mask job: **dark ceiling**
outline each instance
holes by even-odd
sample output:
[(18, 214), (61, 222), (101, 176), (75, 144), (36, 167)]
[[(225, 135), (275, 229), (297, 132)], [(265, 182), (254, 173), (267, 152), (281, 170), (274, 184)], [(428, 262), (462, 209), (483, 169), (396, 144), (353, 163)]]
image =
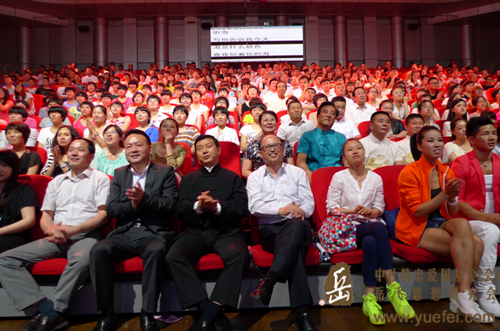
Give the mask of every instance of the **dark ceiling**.
[[(24, 0), (0, 0), (0, 6), (27, 11), (38, 14), (35, 21), (22, 19), (23, 15), (0, 15), (0, 27), (14, 27), (26, 24), (33, 27), (38, 26), (55, 26), (51, 24), (37, 22), (46, 16), (56, 20), (60, 18), (62, 23), (66, 19), (88, 20), (97, 17), (104, 17), (110, 20), (120, 19), (126, 17), (135, 17), (141, 19), (146, 19), (161, 16), (179, 19), (186, 16), (195, 16), (203, 18), (211, 18), (224, 15), (230, 18), (242, 18), (246, 16), (272, 17), (276, 15), (285, 15), (292, 17), (317, 16), (321, 18), (331, 18), (337, 15), (344, 15), (348, 17), (376, 16), (380, 18), (389, 18), (395, 15), (400, 15), (407, 18), (434, 17), (460, 11), (472, 11), (477, 8), (478, 15), (471, 15), (454, 23), (450, 20), (445, 24), (462, 24), (466, 22), (482, 25), (498, 25), (498, 14), (500, 10), (500, 1), (496, 0), (377, 0), (366, 1), (358, 0), (269, 0), (265, 1), (221, 0), (40, 0), (36, 1)], [(481, 15), (481, 8), (491, 8), (489, 14)]]

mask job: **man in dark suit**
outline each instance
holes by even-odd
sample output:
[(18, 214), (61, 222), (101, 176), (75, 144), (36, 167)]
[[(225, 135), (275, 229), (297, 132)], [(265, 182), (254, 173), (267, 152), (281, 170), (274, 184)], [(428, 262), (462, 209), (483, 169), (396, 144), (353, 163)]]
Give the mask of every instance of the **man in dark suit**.
[[(216, 138), (206, 135), (196, 138), (195, 149), (202, 168), (185, 176), (180, 184), (177, 211), (178, 218), (186, 226), (186, 231), (182, 233), (167, 255), (166, 262), (175, 283), (182, 309), (196, 306), (202, 312), (202, 316), (188, 330), (219, 330), (232, 330), (231, 322), (222, 314), (222, 306), (237, 307), (243, 274), (249, 263), (249, 256), (246, 242), (241, 229), (241, 218), (248, 214), (247, 193), (240, 177), (233, 172), (223, 168), (219, 164), (220, 147)], [(192, 265), (206, 254), (215, 252), (224, 262), (224, 267), (209, 299)]]
[(99, 242), (94, 246), (90, 254), (91, 264), (90, 270), (92, 282), (96, 293), (98, 309), (102, 311), (102, 316), (94, 330), (99, 331), (110, 330), (116, 322), (117, 318), (113, 308), (113, 264), (137, 256), (142, 257), (144, 266), (142, 295), (142, 306), (140, 322), (142, 331), (153, 331), (160, 330), (153, 315), (156, 311), (159, 296), (164, 275), (164, 261), (166, 252), (173, 242), (174, 232), (169, 218), (168, 213), (174, 210), (177, 198), (177, 183), (174, 171), (172, 167), (161, 164), (150, 162), (151, 144), (149, 137), (141, 130), (130, 130), (124, 136), (126, 158), (131, 164), (115, 170), (107, 205), (108, 217), (117, 219), (117, 227), (106, 239)]

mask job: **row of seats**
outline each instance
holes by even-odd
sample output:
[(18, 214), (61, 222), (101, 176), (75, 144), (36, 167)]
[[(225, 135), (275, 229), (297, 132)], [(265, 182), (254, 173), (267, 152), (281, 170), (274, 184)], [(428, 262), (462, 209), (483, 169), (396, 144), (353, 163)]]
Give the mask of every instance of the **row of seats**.
[[(451, 257), (439, 256), (423, 249), (408, 246), (397, 241), (394, 232), (395, 222), (399, 206), (399, 193), (397, 181), (400, 173), (404, 166), (388, 166), (374, 170), (383, 178), (386, 209), (386, 221), (389, 229), (391, 246), (394, 254), (411, 263), (420, 264), (452, 262)], [(327, 218), (326, 207), (326, 199), (329, 185), (334, 174), (338, 171), (345, 169), (345, 167), (330, 167), (317, 170), (313, 173), (311, 186), (315, 201), (315, 208), (313, 216), (314, 229), (319, 229), (323, 220)], [(264, 251), (259, 241), (258, 221), (250, 215), (250, 228), (253, 245), (251, 249), (253, 260), (258, 267), (263, 268), (272, 267), (273, 255)], [(67, 263), (67, 259), (60, 258), (36, 263), (31, 271), (35, 275), (60, 275)], [(39, 175), (22, 175), (21, 180), (31, 185), (35, 188), (40, 206), (44, 198), (46, 187), (52, 178)], [(363, 260), (363, 249), (359, 249), (355, 251), (338, 253), (331, 256), (330, 261), (334, 264), (342, 262), (349, 264), (361, 264)], [(197, 271), (211, 270), (218, 270), (224, 268), (224, 263), (217, 255), (212, 253), (205, 256), (194, 266)], [(115, 264), (115, 272), (119, 274), (130, 273), (143, 273), (142, 260), (137, 257)], [(306, 265), (314, 266), (319, 264), (319, 251), (311, 244), (306, 257)], [(32, 228), (32, 241), (45, 237), (38, 224)], [(115, 220), (111, 220), (102, 230), (105, 237), (115, 226)], [(173, 215), (174, 227), (179, 231), (180, 225)]]

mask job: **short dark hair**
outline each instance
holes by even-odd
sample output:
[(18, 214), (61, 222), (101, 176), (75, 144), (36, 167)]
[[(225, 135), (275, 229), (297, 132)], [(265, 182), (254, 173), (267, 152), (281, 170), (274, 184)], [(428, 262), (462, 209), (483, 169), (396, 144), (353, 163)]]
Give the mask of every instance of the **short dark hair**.
[(313, 100), (313, 104), (314, 104), (316, 108), (318, 108), (317, 103), (318, 100), (322, 98), (325, 98), (328, 102), (328, 98), (325, 94), (321, 93), (317, 93), (314, 97)]
[(488, 118), (482, 117), (475, 117), (468, 120), (466, 127), (466, 133), (467, 137), (475, 137), (478, 133), (481, 127), (484, 126), (488, 125), (492, 125), (494, 126), (492, 122)]
[(229, 117), (229, 112), (227, 108), (225, 107), (224, 107), (218, 106), (220, 107), (215, 107), (214, 111), (213, 109), (213, 114), (214, 120), (216, 115), (216, 114), (221, 113), (225, 114), (228, 119)]
[(162, 101), (161, 101), (160, 97), (156, 96), (158, 95), (150, 95), (147, 99), (146, 103), (147, 103), (151, 100), (153, 99), (157, 101), (160, 105)]
[(347, 103), (345, 98), (341, 96), (337, 96), (335, 97), (330, 101), (334, 104), (336, 102), (340, 102)]
[(370, 122), (373, 123), (376, 117), (376, 116), (380, 115), (384, 115), (388, 117), (390, 121), (391, 119), (391, 118), (389, 114), (387, 112), (383, 111), (377, 111), (373, 113), (370, 118)]
[(356, 91), (361, 89), (362, 90), (366, 93), (366, 89), (365, 91), (364, 87), (360, 87), (362, 86), (355, 88), (353, 91), (353, 95), (355, 96)]
[(12, 122), (7, 125), (7, 126), (5, 130), (6, 136), (8, 132), (8, 131), (12, 129), (13, 129), (21, 133), (23, 137), (24, 141), (25, 145), (26, 144), (29, 138), (31, 131), (31, 130), (28, 125), (23, 122)]
[(161, 96), (167, 95), (171, 97), (173, 95), (171, 91), (168, 89), (166, 89), (161, 92)]
[(62, 118), (62, 120), (66, 119), (67, 115), (67, 111), (64, 107), (60, 106), (54, 106), (47, 109), (49, 116), (51, 112), (57, 112), (61, 114)]
[(136, 115), (138, 111), (142, 111), (147, 113), (149, 116), (150, 119), (151, 117), (151, 112), (148, 107), (143, 106), (139, 106), (141, 107), (137, 107), (134, 112), (134, 115)]
[(179, 101), (183, 98), (189, 98), (191, 101), (191, 103), (193, 99), (191, 95), (192, 94), (186, 93), (182, 93), (179, 97)]
[[(229, 108), (229, 102), (228, 98), (224, 97), (220, 97), (222, 96), (218, 97), (214, 100), (214, 105), (215, 105), (220, 101), (221, 101), (225, 102), (226, 106), (226, 108)], [(219, 91), (220, 93), (220, 90)]]
[(172, 113), (174, 116), (176, 112), (183, 112), (187, 115), (185, 116), (189, 116), (189, 111), (185, 106), (179, 105), (177, 106), (175, 106)]
[(80, 137), (76, 137), (78, 138), (73, 139), (69, 145), (70, 145), (74, 142), (80, 140), (86, 141), (88, 145), (88, 150), (90, 154), (95, 154), (95, 146), (94, 142), (86, 138)]
[(278, 118), (275, 112), (273, 111), (266, 110), (262, 112), (259, 117), (259, 124), (261, 123), (264, 116), (265, 115), (272, 115), (276, 120), (278, 123)]
[(416, 113), (412, 114), (411, 114), (406, 118), (405, 123), (407, 127), (409, 123), (414, 119), (420, 119), (425, 122), (423, 118), (420, 114)]
[(195, 149), (197, 144), (197, 143), (203, 140), (208, 139), (212, 139), (216, 147), (219, 148), (219, 144), (218, 140), (214, 137), (210, 135), (206, 135), (200, 135), (195, 141)]
[(13, 106), (13, 107), (9, 109), (8, 114), (21, 114), (24, 120), (25, 119), (28, 117), (28, 113), (26, 109), (22, 107), (17, 106)]
[(250, 113), (254, 108), (258, 108), (264, 110), (262, 111), (267, 111), (267, 107), (259, 100), (259, 102), (254, 103), (250, 103)]
[(141, 136), (145, 137), (149, 146), (151, 145), (151, 140), (149, 136), (143, 131), (138, 129), (131, 129), (127, 131), (123, 137), (123, 142), (125, 142), (128, 137), (133, 134), (141, 135)]
[(79, 96), (81, 96), (85, 97), (86, 101), (88, 98), (88, 94), (86, 92), (80, 91), (75, 94), (75, 98)]
[(332, 106), (334, 109), (336, 114), (335, 117), (339, 116), (338, 115), (338, 110), (337, 110), (332, 102), (327, 101), (323, 103), (322, 103), (318, 109), (317, 112), (317, 116), (319, 116), (323, 108), (327, 106)]
[(76, 88), (74, 87), (66, 87), (65, 89), (65, 93), (67, 93), (69, 91), (74, 91), (72, 92), (76, 93)]

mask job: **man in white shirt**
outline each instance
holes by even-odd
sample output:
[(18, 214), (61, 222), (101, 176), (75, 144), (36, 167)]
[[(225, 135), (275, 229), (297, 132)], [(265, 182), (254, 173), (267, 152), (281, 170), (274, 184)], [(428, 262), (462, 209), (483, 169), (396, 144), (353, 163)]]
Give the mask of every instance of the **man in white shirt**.
[(419, 114), (411, 114), (405, 119), (406, 129), (408, 133), (404, 139), (397, 142), (400, 146), (404, 153), (404, 158), (405, 164), (409, 164), (415, 161), (412, 154), (410, 144), (411, 136), (418, 133), (422, 129), (424, 125), (424, 121), (423, 117)]
[[(5, 252), (0, 255), (0, 281), (16, 310), (23, 310), (33, 305), (37, 307), (40, 312), (27, 323), (23, 330), (52, 330), (61, 328), (68, 324), (63, 314), (67, 311), (72, 297), (88, 277), (90, 250), (102, 235), (100, 229), (107, 221), (106, 202), (110, 189), (110, 180), (108, 176), (89, 167), (95, 153), (94, 143), (88, 139), (77, 138), (70, 143), (68, 151), (68, 164), (62, 165), (71, 169), (53, 179), (48, 185), (42, 208), (43, 212), (40, 225), (46, 237)], [(52, 300), (49, 300), (26, 269), (28, 265), (54, 258), (67, 258), (68, 262), (52, 295)]]
[(285, 94), (287, 98), (294, 96), (298, 98), (302, 95), (302, 91), (299, 85), (299, 78), (294, 76), (292, 77), (291, 78), (291, 86), (289, 87), (288, 88)]
[(372, 114), (376, 112), (376, 108), (366, 103), (367, 99), (367, 95), (365, 89), (362, 87), (357, 87), (354, 91), (354, 99), (355, 103), (351, 106), (347, 107), (345, 117), (350, 120), (354, 122), (357, 127), (361, 122), (370, 121)]
[[(301, 101), (302, 106), (305, 113), (308, 114), (309, 112), (317, 109), (315, 104), (314, 103), (314, 98), (316, 95), (316, 91), (312, 88), (308, 87), (305, 91), (301, 97), (302, 98), (303, 96), (303, 101)], [(299, 100), (300, 102), (300, 97)]]
[(346, 103), (346, 107), (348, 107), (352, 105), (354, 105), (354, 101), (350, 99), (345, 97), (346, 95), (346, 91), (345, 87), (342, 82), (340, 82), (336, 84), (334, 89), (335, 91), (336, 96), (343, 97), (344, 97)]
[[(316, 129), (314, 123), (304, 118), (302, 106), (300, 102), (296, 101), (291, 101), (288, 105), (288, 119), (283, 121), (278, 130), (277, 136), (281, 139), (287, 141), (293, 147), (297, 141), (298, 142), (303, 133)], [(283, 115), (282, 119), (285, 117)]]
[(213, 112), (213, 116), (217, 125), (217, 126), (206, 131), (206, 134), (215, 137), (219, 141), (225, 141), (232, 142), (240, 146), (239, 138), (238, 134), (236, 130), (227, 126), (226, 124), (228, 120), (229, 116), (229, 111), (224, 107), (216, 107)]
[(385, 112), (376, 112), (372, 114), (370, 121), (370, 128), (372, 131), (370, 135), (360, 140), (365, 150), (365, 169), (372, 171), (379, 167), (394, 165), (404, 165), (404, 153), (401, 147), (395, 142), (389, 140), (386, 136), (391, 127), (391, 122), (390, 115)]
[(285, 95), (287, 87), (286, 83), (281, 81), (277, 83), (277, 94), (268, 98), (266, 103), (265, 104), (268, 110), (270, 110), (276, 112), (276, 113), (280, 111), (288, 109), (287, 108), (286, 103), (286, 99), (287, 99)]
[(321, 80), (321, 88), (319, 92), (322, 93), (324, 93), (327, 97), (329, 102), (330, 101), (336, 96), (334, 89), (331, 88), (331, 83), (329, 79), (327, 78), (323, 78), (325, 79)]
[(260, 154), (266, 164), (255, 171), (248, 177), (247, 188), (249, 200), (249, 212), (258, 217), (261, 245), (264, 250), (274, 255), (272, 267), (255, 291), (251, 293), (252, 297), (268, 307), (271, 298), (274, 285), (278, 282), (289, 282), (290, 306), (297, 311), (297, 330), (316, 330), (310, 314), (308, 306), (313, 304), (307, 279), (305, 260), (306, 255), (312, 240), (310, 223), (305, 219), (311, 216), (314, 209), (314, 200), (305, 171), (297, 167), (283, 163), (283, 144), (278, 137), (270, 135), (263, 138), (260, 144)]
[(269, 81), (269, 83), (268, 88), (266, 88), (262, 89), (261, 94), (260, 96), (265, 104), (266, 104), (271, 97), (277, 95), (277, 87), (278, 79), (274, 78)]
[(357, 139), (361, 139), (361, 135), (356, 125), (350, 120), (345, 118), (346, 104), (346, 99), (341, 96), (337, 96), (332, 99), (332, 103), (333, 103), (338, 114), (333, 125), (332, 129), (336, 131), (345, 135), (347, 139), (355, 138)]
[(86, 84), (90, 82), (93, 82), (98, 83), (98, 79), (97, 77), (93, 75), (91, 67), (87, 67), (85, 71), (85, 75), (82, 79), (82, 83)]

